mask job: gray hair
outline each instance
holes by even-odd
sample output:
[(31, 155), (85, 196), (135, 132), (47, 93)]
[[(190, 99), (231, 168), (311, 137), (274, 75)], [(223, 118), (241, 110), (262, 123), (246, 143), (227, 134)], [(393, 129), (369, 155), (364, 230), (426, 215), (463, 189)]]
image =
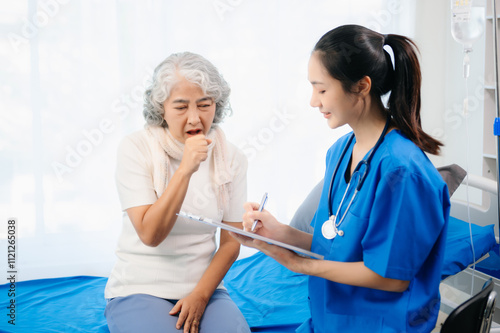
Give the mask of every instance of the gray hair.
[(171, 90), (179, 80), (179, 77), (183, 77), (187, 80), (198, 85), (209, 97), (213, 98), (216, 104), (216, 109), (213, 123), (218, 123), (222, 122), (224, 118), (232, 112), (229, 101), (230, 89), (229, 85), (224, 79), (215, 66), (202, 56), (188, 52), (174, 53), (157, 66), (153, 74), (151, 85), (146, 90), (144, 96), (144, 105), (143, 114), (147, 124), (167, 127), (164, 117), (164, 111), (163, 104), (170, 95)]

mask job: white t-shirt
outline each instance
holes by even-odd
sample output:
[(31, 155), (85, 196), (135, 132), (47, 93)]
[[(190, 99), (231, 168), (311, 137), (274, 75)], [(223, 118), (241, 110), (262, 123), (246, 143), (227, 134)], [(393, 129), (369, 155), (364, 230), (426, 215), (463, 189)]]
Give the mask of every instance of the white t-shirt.
[[(153, 164), (151, 148), (148, 143), (146, 130), (142, 130), (125, 137), (118, 148), (116, 176), (117, 187), (123, 213), (123, 225), (116, 252), (117, 260), (109, 278), (105, 291), (105, 298), (111, 298), (141, 293), (168, 299), (180, 299), (190, 294), (208, 266), (216, 250), (215, 228), (199, 222), (179, 217), (170, 233), (164, 241), (156, 247), (150, 247), (143, 244), (137, 234), (125, 210), (132, 207), (154, 204), (158, 199), (153, 184)], [(219, 216), (218, 207), (210, 171), (214, 164), (212, 150), (210, 150), (206, 161), (201, 163), (198, 171), (193, 174), (181, 210), (186, 212), (214, 219)], [(247, 163), (246, 156), (231, 143), (227, 142), (227, 155), (234, 175), (229, 206), (229, 210), (223, 212), (222, 220), (228, 222), (241, 222), (244, 211), (243, 205), (247, 198), (247, 183), (246, 179)], [(170, 157), (170, 176), (179, 168), (180, 161)], [(222, 281), (218, 288), (223, 288)]]

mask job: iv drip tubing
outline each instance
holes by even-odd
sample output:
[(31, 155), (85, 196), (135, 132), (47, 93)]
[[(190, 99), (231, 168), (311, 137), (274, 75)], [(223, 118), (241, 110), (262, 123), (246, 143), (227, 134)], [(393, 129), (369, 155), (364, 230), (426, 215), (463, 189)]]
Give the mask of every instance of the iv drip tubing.
[[(470, 141), (468, 123), (469, 119), (468, 114), (468, 98), (469, 94), (468, 89), (468, 77), (469, 72), (468, 68), (464, 70), (465, 92), (465, 97), (463, 105), (463, 109), (465, 121), (466, 133), (466, 172), (469, 176), (469, 149)], [(475, 274), (476, 266), (476, 260), (474, 244), (472, 233), (472, 225), (470, 213), (469, 186), (469, 180), (467, 176), (465, 181), (466, 187), (467, 214), (467, 219), (469, 226), (470, 242), (472, 253), (473, 262), (472, 267), (472, 278), (470, 295), (473, 296), (473, 290)], [(471, 50), (464, 50), (464, 67), (468, 67), (469, 63), (469, 59), (468, 54)]]

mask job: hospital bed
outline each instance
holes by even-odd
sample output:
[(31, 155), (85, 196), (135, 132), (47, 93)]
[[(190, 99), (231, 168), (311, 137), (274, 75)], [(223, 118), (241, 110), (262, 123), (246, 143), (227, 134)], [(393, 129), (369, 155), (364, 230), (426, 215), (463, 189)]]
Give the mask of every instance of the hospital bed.
[[(75, 276), (50, 279), (42, 279), (19, 282), (16, 286), (16, 323), (15, 327), (7, 323), (6, 309), (9, 305), (8, 291), (9, 284), (0, 285), (0, 309), (4, 309), (0, 323), (0, 332), (109, 332), (103, 314), (105, 306), (103, 295), (107, 277)], [(307, 284), (307, 277), (290, 271), (262, 253), (258, 252), (248, 257), (236, 261), (224, 279), (225, 286), (245, 316), (253, 332), (267, 332), (280, 333), (291, 332), (308, 317)], [(452, 203), (452, 208), (446, 247), (445, 264), (442, 275), (442, 308), (445, 313), (460, 303), (463, 297), (470, 296), (471, 284), (474, 289), (482, 287), (482, 281), (487, 275), (467, 268), (473, 261), (470, 246), (469, 224), (465, 222), (465, 206), (463, 202), (457, 201)], [(496, 219), (494, 199), (496, 191), (487, 192), (491, 199), (487, 206), (473, 206), (471, 216), (475, 224), (471, 225), (475, 249), (475, 260), (484, 259), (497, 244), (493, 223)], [(309, 223), (317, 205), (321, 184), (317, 184), (295, 214), (290, 224), (305, 231), (309, 230)], [(452, 190), (463, 180), (451, 171), (452, 178), (447, 181)], [(445, 179), (450, 175), (449, 169), (440, 171)], [(496, 311), (494, 321), (499, 322), (500, 311)], [(500, 282), (495, 278), (495, 289), (500, 289)], [(473, 178), (480, 183), (483, 179)], [(473, 273), (475, 280), (471, 282)], [(491, 182), (484, 182), (489, 186)]]
[[(442, 281), (440, 288), (442, 300), (441, 305), (442, 312), (447, 314), (464, 301), (480, 291), (487, 280), (492, 278), (494, 285), (494, 289), (500, 296), (500, 274), (499, 237), (497, 183), (487, 178), (471, 175), (468, 179), (464, 179), (462, 187), (467, 185), (474, 190), (480, 190), (482, 197), (481, 204), (469, 204), (464, 200), (457, 199), (452, 197), (451, 201), (452, 203), (450, 215), (456, 218), (467, 221), (469, 216), (476, 226), (494, 228), (494, 232), (497, 244), (493, 250), (482, 256), (476, 255), (478, 261), (475, 265), (471, 264), (467, 267), (455, 274), (452, 274)], [(491, 332), (500, 333), (500, 308), (497, 300)], [(475, 237), (473, 237), (474, 247), (477, 250), (478, 245)], [(467, 253), (471, 256), (471, 250)]]

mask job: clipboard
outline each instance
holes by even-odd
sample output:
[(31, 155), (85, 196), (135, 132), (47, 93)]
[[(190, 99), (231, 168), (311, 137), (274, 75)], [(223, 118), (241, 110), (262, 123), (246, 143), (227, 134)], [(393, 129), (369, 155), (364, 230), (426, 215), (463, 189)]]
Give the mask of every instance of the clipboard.
[(253, 239), (257, 239), (275, 245), (282, 247), (295, 252), (300, 255), (306, 256), (317, 259), (322, 259), (325, 257), (307, 250), (266, 237), (228, 225), (220, 221), (215, 221), (211, 219), (180, 211), (177, 215), (183, 217), (206, 224), (224, 229)]

